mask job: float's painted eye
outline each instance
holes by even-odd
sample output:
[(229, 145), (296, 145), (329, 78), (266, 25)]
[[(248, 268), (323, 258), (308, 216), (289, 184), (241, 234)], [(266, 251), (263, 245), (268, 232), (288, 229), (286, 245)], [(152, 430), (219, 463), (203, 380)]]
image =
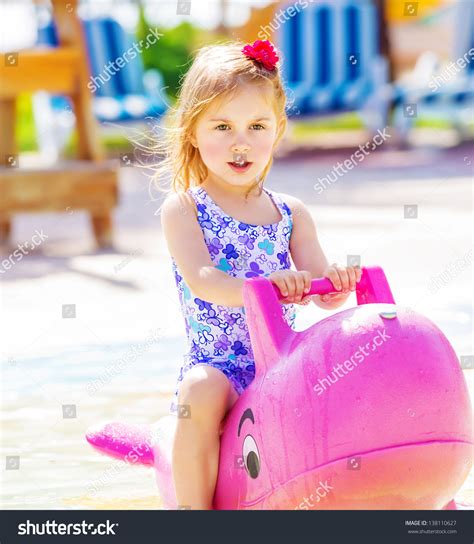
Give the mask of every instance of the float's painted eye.
[(246, 470), (252, 479), (257, 478), (260, 470), (260, 458), (258, 450), (256, 443), (254, 439), (251, 435), (247, 435), (244, 440), (243, 445), (243, 458)]

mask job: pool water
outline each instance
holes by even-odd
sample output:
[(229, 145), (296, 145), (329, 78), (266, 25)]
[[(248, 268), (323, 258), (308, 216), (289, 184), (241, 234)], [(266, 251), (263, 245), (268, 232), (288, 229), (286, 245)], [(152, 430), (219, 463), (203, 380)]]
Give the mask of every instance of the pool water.
[[(88, 345), (47, 354), (31, 359), (17, 359), (4, 363), (2, 385), (2, 457), (20, 457), (12, 462), (20, 465), (18, 469), (3, 470), (3, 508), (19, 509), (42, 508), (51, 509), (128, 508), (132, 509), (161, 508), (152, 469), (133, 467), (100, 455), (85, 441), (84, 434), (87, 427), (101, 420), (123, 420), (137, 423), (152, 422), (167, 413), (174, 389), (178, 360), (168, 355), (177, 353), (179, 339), (162, 339), (134, 358), (130, 349), (133, 343), (116, 344), (105, 349), (96, 345)], [(114, 372), (120, 360), (125, 361), (120, 373)]]

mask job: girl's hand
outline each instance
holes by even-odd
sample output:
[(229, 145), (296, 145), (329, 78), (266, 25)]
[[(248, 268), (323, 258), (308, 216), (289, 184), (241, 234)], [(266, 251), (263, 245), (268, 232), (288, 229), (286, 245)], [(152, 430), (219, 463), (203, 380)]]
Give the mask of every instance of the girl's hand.
[(270, 274), (267, 278), (278, 287), (281, 293), (285, 298), (279, 301), (283, 304), (297, 303), (307, 305), (311, 300), (311, 296), (303, 296), (310, 291), (311, 286), (312, 276), (310, 272), (306, 271), (280, 270)]
[(330, 279), (337, 291), (342, 291), (339, 293), (331, 293), (319, 296), (322, 302), (338, 301), (347, 297), (351, 291), (355, 291), (356, 287), (356, 283), (360, 281), (362, 273), (359, 266), (353, 266), (346, 267), (337, 263), (334, 263), (328, 267), (327, 267), (323, 274), (326, 277)]

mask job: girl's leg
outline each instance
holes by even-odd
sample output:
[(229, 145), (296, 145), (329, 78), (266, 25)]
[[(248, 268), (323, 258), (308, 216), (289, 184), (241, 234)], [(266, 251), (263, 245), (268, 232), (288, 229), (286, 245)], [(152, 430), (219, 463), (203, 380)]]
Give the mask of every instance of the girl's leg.
[(211, 509), (218, 469), (221, 423), (227, 412), (239, 397), (228, 378), (219, 370), (208, 365), (197, 364), (187, 372), (179, 387), (178, 400), (177, 423), (172, 455), (173, 475), (178, 507), (206, 510)]

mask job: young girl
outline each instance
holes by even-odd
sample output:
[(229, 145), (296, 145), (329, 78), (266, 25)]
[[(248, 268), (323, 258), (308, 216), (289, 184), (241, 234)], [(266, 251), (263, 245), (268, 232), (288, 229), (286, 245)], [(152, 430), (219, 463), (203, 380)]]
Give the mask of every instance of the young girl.
[[(178, 505), (194, 509), (211, 509), (218, 467), (221, 424), (226, 414), (254, 378), (255, 366), (243, 307), (242, 286), (249, 277), (264, 276), (277, 285), (284, 297), (282, 310), (288, 323), (294, 325), (294, 304), (306, 304), (313, 300), (320, 308), (333, 309), (343, 304), (360, 279), (361, 269), (334, 264), (330, 267), (320, 246), (312, 216), (301, 201), (287, 194), (279, 194), (262, 186), (272, 164), (272, 153), (286, 130), (286, 99), (277, 63), (279, 59), (270, 41), (257, 40), (252, 46), (235, 43), (203, 47), (184, 78), (176, 108), (172, 113), (172, 129), (164, 141), (166, 156), (157, 174), (169, 169), (173, 174), (172, 189), (162, 208), (162, 226), (172, 261), (188, 338), (188, 347), (178, 379), (173, 405), (177, 412), (177, 427), (173, 450), (173, 473)], [(327, 276), (340, 293), (322, 296), (307, 296), (312, 278)], [(291, 270), (290, 255), (296, 269)]]

